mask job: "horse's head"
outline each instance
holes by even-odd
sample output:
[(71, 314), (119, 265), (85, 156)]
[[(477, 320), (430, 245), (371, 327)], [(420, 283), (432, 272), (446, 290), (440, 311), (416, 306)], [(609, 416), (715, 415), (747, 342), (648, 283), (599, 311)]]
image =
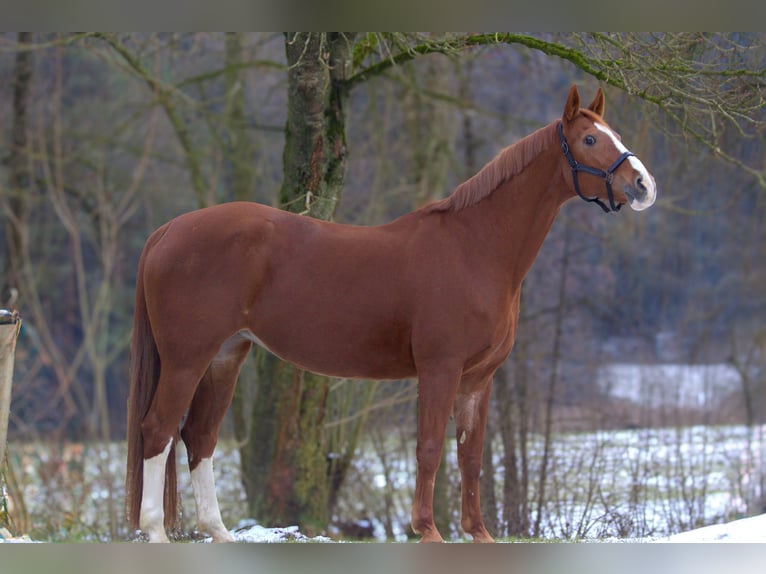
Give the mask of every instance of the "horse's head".
[(620, 136), (610, 128), (603, 119), (604, 107), (604, 96), (600, 87), (592, 103), (586, 108), (580, 108), (580, 97), (576, 86), (571, 87), (562, 119), (558, 126), (558, 132), (564, 157), (569, 165), (571, 176), (567, 180), (572, 182), (572, 191), (587, 201), (595, 201), (605, 211), (617, 211), (626, 202), (637, 212), (652, 206), (656, 198), (656, 184), (654, 179), (641, 161), (622, 144)]

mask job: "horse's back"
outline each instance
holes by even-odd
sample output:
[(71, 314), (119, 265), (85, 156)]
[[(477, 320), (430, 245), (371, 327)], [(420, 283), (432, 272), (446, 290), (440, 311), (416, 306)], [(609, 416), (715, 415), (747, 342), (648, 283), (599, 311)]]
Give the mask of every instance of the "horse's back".
[(359, 227), (324, 222), (253, 203), (229, 203), (195, 211), (176, 217), (147, 242), (143, 278), (152, 325), (161, 341), (189, 340), (189, 333), (200, 333), (219, 347), (224, 340), (240, 332), (248, 335), (282, 358), (310, 370), (332, 375), (385, 378), (397, 378), (415, 374), (409, 346), (411, 306), (405, 248), (406, 235), (390, 227)]

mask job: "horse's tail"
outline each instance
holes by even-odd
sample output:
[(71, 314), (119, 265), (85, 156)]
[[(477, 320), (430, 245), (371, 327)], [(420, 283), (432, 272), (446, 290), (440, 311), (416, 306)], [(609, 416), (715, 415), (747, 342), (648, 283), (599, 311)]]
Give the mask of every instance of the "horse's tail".
[[(136, 284), (136, 293), (133, 329), (131, 343), (131, 357), (127, 420), (127, 452), (126, 487), (126, 519), (131, 527), (139, 528), (140, 511), (143, 491), (143, 471), (144, 461), (142, 423), (149, 409), (156, 390), (160, 372), (160, 359), (147, 312), (143, 276), (144, 260), (152, 242), (150, 238), (139, 262)], [(166, 465), (164, 496), (165, 527), (173, 526), (177, 518), (177, 495), (175, 441), (174, 436)]]

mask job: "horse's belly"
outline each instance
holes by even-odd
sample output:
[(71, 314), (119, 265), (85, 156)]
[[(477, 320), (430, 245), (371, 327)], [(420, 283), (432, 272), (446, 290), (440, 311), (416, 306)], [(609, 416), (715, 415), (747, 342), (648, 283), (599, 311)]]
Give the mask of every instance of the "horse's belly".
[(374, 346), (358, 341), (342, 341), (336, 337), (329, 336), (323, 340), (305, 341), (299, 336), (290, 337), (289, 342), (266, 336), (259, 336), (249, 330), (241, 333), (244, 336), (274, 355), (305, 370), (328, 376), (363, 379), (400, 379), (415, 376), (416, 372), (410, 353), (396, 351), (393, 346), (383, 345)]

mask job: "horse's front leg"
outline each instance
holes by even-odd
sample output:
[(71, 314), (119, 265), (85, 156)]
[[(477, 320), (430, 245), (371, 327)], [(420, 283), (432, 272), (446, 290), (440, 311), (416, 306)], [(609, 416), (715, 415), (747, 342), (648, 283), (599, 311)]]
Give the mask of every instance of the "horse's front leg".
[(421, 542), (444, 542), (434, 522), (433, 507), (433, 497), (436, 472), (440, 463), (447, 425), (452, 408), (460, 372), (449, 375), (442, 371), (433, 375), (420, 372), (419, 376), (417, 445), (416, 449), (417, 473), (411, 524), (414, 532), (421, 535)]
[(492, 381), (491, 377), (481, 389), (465, 394), (458, 392), (454, 406), (458, 459), (462, 482), (462, 494), (461, 525), (464, 531), (472, 536), (474, 542), (495, 542), (485, 527), (481, 513), (479, 489), (483, 447)]

